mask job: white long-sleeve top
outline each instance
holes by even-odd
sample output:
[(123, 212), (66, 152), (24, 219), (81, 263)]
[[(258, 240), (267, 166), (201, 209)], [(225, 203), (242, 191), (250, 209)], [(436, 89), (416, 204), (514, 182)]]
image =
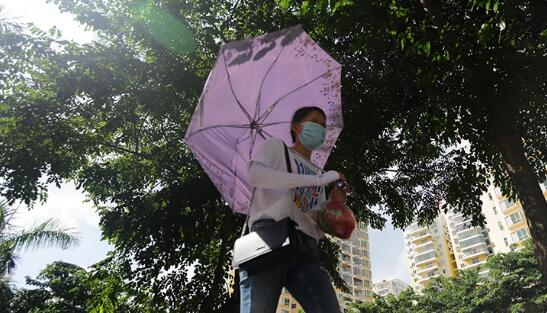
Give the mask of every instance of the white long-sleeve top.
[(280, 139), (272, 138), (265, 142), (252, 160), (249, 170), (251, 184), (254, 186), (250, 212), (249, 223), (250, 228), (255, 221), (262, 219), (273, 219), (277, 221), (289, 217), (298, 224), (297, 228), (313, 238), (320, 239), (324, 234), (307, 213), (313, 210), (318, 210), (326, 199), (324, 186), (340, 178), (338, 173), (334, 171), (323, 173), (308, 160), (289, 149), (289, 159), (291, 163), (292, 173), (288, 172), (285, 158), (284, 145)]

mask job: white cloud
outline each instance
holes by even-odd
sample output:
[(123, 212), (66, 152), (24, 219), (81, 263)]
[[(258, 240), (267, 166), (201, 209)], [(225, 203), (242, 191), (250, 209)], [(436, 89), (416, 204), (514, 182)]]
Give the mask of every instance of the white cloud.
[(66, 183), (61, 185), (60, 189), (51, 184), (48, 189), (48, 199), (46, 203), (42, 204), (37, 204), (32, 210), (22, 206), (18, 209), (14, 224), (18, 226), (27, 228), (31, 226), (51, 218), (55, 218), (61, 222), (63, 226), (77, 229), (84, 224), (97, 228), (99, 221), (99, 216), (95, 211), (91, 203), (85, 201), (85, 196), (75, 188), (74, 184), (70, 183)]

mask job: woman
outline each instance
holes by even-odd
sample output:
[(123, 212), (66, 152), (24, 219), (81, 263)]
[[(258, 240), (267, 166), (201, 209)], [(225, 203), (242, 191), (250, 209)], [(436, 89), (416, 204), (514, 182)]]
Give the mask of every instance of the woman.
[[(254, 189), (249, 221), (250, 229), (254, 230), (288, 217), (296, 223), (298, 242), (297, 251), (292, 259), (284, 261), (251, 275), (244, 269), (240, 269), (241, 313), (275, 313), (281, 291), (284, 286), (302, 306), (307, 313), (339, 313), (340, 309), (337, 298), (328, 274), (320, 265), (318, 254), (318, 241), (324, 234), (314, 221), (316, 212), (326, 200), (325, 193), (325, 186), (345, 177), (338, 172), (330, 171), (324, 173), (310, 162), (310, 158), (313, 150), (319, 147), (324, 143), (326, 131), (326, 116), (319, 107), (304, 107), (295, 112), (291, 125), (291, 134), (294, 144), (288, 151), (290, 166), (292, 173), (288, 173), (284, 142), (279, 139), (273, 138), (266, 141), (252, 161), (250, 167), (250, 178)], [(335, 187), (329, 196), (345, 202), (345, 192)]]

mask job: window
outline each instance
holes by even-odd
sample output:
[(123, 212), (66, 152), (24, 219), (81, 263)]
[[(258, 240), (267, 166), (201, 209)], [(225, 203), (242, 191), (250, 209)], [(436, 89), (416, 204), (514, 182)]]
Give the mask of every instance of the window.
[(363, 280), (356, 278), (353, 279), (354, 286), (357, 286), (362, 287), (363, 285)]
[(495, 206), (493, 208), (492, 206), (493, 213), (496, 214), (497, 214), (497, 210)]
[(356, 248), (352, 248), (352, 252), (354, 255), (361, 256), (362, 254), (360, 249)]
[(506, 199), (501, 202), (500, 201), (500, 206), (503, 208), (508, 208), (512, 207), (515, 203), (515, 202), (509, 199)]
[(346, 254), (342, 254), (342, 260), (346, 262), (348, 262), (352, 259), (351, 258), (350, 256)]
[(504, 242), (507, 247), (509, 244), (507, 238), (504, 237), (503, 240), (504, 238)]
[(361, 265), (362, 264), (362, 260), (361, 259), (357, 257), (353, 257), (353, 264), (357, 265)]
[(342, 251), (348, 253), (351, 251), (350, 248), (350, 246), (346, 244), (343, 244), (342, 247)]
[(351, 284), (351, 279), (352, 279), (351, 275), (345, 274), (343, 274), (342, 277), (345, 282), (349, 285)]
[(528, 234), (525, 228), (523, 228), (511, 234), (513, 241), (516, 242), (521, 241), (527, 238), (528, 238)]
[(290, 313), (288, 310), (282, 309), (281, 308), (281, 313)]
[(503, 224), (500, 222), (498, 222), (499, 229), (502, 230), (504, 229)]
[(296, 304), (294, 302), (292, 305), (291, 303), (291, 308), (294, 309), (296, 308)]
[(420, 256), (415, 258), (415, 262), (417, 263), (434, 258), (435, 256), (435, 252), (433, 251), (428, 253), (420, 255)]
[(491, 194), (489, 192), (488, 194), (488, 198), (491, 200), (493, 200), (493, 198)]
[(361, 276), (362, 274), (362, 270), (360, 268), (354, 267), (353, 270), (353, 274), (356, 276)]
[(284, 305), (289, 305), (290, 303), (290, 299), (286, 298), (282, 299), (284, 300)]
[(473, 237), (469, 239), (465, 239), (465, 240), (461, 242), (461, 245), (462, 249), (467, 247), (475, 245), (481, 243), (483, 243), (485, 240), (484, 236), (476, 236), (478, 237)]
[(506, 220), (507, 225), (511, 226), (512, 225), (517, 223), (521, 221), (521, 217), (519, 211), (515, 212), (509, 216), (505, 218)]

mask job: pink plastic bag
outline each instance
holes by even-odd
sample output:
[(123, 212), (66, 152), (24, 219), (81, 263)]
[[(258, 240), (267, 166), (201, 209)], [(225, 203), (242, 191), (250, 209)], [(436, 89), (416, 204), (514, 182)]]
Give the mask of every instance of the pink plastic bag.
[(345, 240), (350, 238), (356, 225), (356, 220), (354, 215), (350, 208), (345, 203), (338, 201), (332, 201), (332, 200), (327, 203), (325, 207), (318, 212), (317, 221), (321, 229), (326, 233)]

